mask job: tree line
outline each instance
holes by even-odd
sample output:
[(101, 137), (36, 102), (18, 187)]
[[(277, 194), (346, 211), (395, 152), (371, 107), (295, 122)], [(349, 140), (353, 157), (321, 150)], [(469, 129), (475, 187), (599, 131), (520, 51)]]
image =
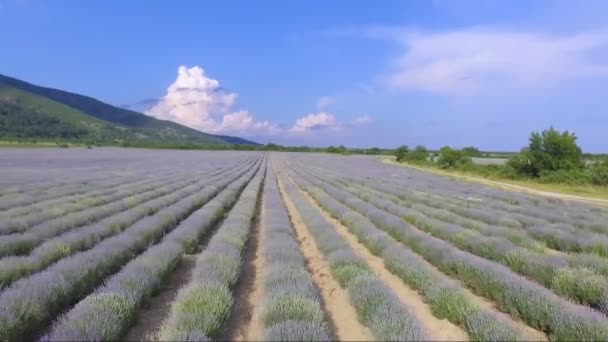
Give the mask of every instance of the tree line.
[(593, 185), (608, 186), (608, 160), (599, 155), (595, 156), (584, 154), (581, 148), (577, 143), (577, 136), (573, 133), (566, 131), (560, 132), (552, 127), (541, 132), (531, 132), (528, 145), (522, 148), (519, 153), (512, 155), (503, 166), (497, 164), (481, 165), (473, 163), (472, 158), (487, 156), (475, 147), (468, 147), (461, 149), (455, 149), (448, 146), (443, 147), (437, 152), (430, 152), (423, 145), (411, 150), (406, 146), (401, 146), (395, 150), (394, 154), (398, 162), (403, 162), (433, 165), (443, 169), (450, 169), (470, 172), (485, 176), (494, 176), (511, 179), (531, 179), (547, 183), (561, 183), (575, 185), (591, 184)]

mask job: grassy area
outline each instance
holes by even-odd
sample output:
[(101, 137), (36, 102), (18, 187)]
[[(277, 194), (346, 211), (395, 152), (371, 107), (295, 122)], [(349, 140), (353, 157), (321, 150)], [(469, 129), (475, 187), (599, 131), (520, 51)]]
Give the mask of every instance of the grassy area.
[[(5, 141), (1, 141), (0, 139), (0, 148), (4, 147), (17, 148), (40, 148), (44, 147), (53, 148), (57, 148), (59, 147), (56, 143), (52, 142), (25, 142)], [(69, 145), (72, 146), (74, 145)]]
[[(603, 204), (608, 204), (608, 187), (595, 186), (591, 185), (577, 185), (541, 183), (530, 179), (522, 180), (515, 180), (503, 178), (495, 176), (482, 176), (473, 172), (469, 172), (450, 170), (444, 170), (432, 165), (417, 165), (397, 163), (394, 157), (388, 157), (385, 156), (377, 158), (382, 162), (428, 171), (443, 175), (457, 179), (481, 183), (498, 187), (509, 190), (523, 191), (530, 192), (541, 195), (564, 194), (569, 196), (563, 198), (578, 199), (584, 200), (587, 199), (594, 203)], [(600, 201), (593, 201), (597, 199)]]

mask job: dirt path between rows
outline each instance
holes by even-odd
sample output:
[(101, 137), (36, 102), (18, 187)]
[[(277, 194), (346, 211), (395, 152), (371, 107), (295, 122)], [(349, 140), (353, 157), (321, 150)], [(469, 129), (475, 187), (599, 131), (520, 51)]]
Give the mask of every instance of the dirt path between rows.
[[(250, 249), (250, 255), (246, 255), (245, 276), (250, 277), (248, 286), (249, 294), (246, 299), (246, 304), (244, 309), (245, 313), (240, 323), (240, 327), (232, 333), (229, 340), (240, 341), (261, 341), (263, 338), (264, 326), (262, 320), (262, 308), (261, 303), (264, 296), (262, 273), (265, 267), (265, 259), (263, 255), (264, 248), (263, 244), (264, 226), (260, 223), (264, 222), (265, 212), (263, 203), (265, 199), (261, 195), (258, 201), (259, 205), (259, 217), (253, 232), (255, 241)], [(263, 194), (264, 187), (262, 186), (261, 190)]]
[(378, 278), (384, 282), (394, 292), (404, 305), (413, 309), (412, 312), (423, 324), (426, 329), (429, 333), (432, 340), (441, 341), (465, 341), (469, 340), (468, 334), (464, 330), (445, 319), (439, 319), (433, 315), (430, 307), (416, 291), (410, 288), (398, 277), (386, 269), (383, 259), (374, 255), (351, 234), (346, 227), (323, 210), (307, 193), (296, 186), (309, 202), (321, 212), (325, 219), (333, 225), (338, 233), (345, 239), (352, 249), (366, 261)]
[[(511, 321), (528, 340), (535, 341), (548, 341), (546, 334), (529, 326), (524, 322), (515, 319), (509, 315), (498, 310), (494, 303), (486, 299), (475, 294), (471, 291), (463, 284), (459, 280), (449, 277), (460, 285), (464, 293), (472, 302), (489, 311), (490, 311), (508, 321)], [(325, 212), (307, 193), (303, 192), (308, 198), (311, 203), (324, 213), (329, 220), (337, 227), (339, 233), (343, 235), (349, 242), (359, 246), (357, 250), (363, 250), (363, 249), (373, 257), (378, 258), (384, 267), (384, 264), (381, 258), (373, 256), (364, 245), (359, 242), (355, 236), (350, 233), (350, 231), (337, 220)], [(439, 277), (446, 277), (446, 275), (421, 256), (419, 259), (432, 273)], [(421, 232), (430, 236), (434, 236), (426, 232), (413, 225), (409, 224), (413, 227)], [(393, 275), (395, 277), (401, 281), (398, 277)]]
[(250, 232), (243, 254), (242, 253), (243, 262), (241, 274), (239, 281), (233, 292), (234, 303), (231, 309), (231, 314), (224, 328), (224, 332), (215, 340), (222, 341), (243, 340), (253, 316), (254, 306), (255, 303), (260, 303), (261, 297), (256, 297), (255, 289), (258, 270), (255, 264), (258, 259), (257, 256), (260, 237), (260, 226), (262, 206), (262, 196), (264, 185), (264, 181), (262, 181)]
[(376, 339), (369, 329), (359, 322), (356, 310), (351, 306), (348, 294), (331, 275), (329, 263), (325, 259), (323, 255), (319, 250), (314, 240), (303, 221), (298, 211), (289, 197), (284, 191), (284, 186), (279, 179), (279, 188), (296, 232), (296, 235), (301, 247), (302, 252), (308, 264), (314, 281), (320, 291), (324, 309), (327, 313), (332, 323), (335, 336), (339, 341), (371, 341)]
[(124, 338), (127, 341), (148, 341), (157, 339), (156, 335), (161, 328), (164, 321), (170, 312), (171, 306), (180, 288), (189, 281), (190, 276), (195, 264), (196, 255), (184, 255), (176, 268), (171, 273), (170, 277), (160, 290), (158, 294), (150, 299), (145, 306), (138, 311), (136, 323)]
[(392, 160), (386, 159), (378, 159), (383, 163), (407, 168), (411, 168), (420, 171), (433, 173), (444, 176), (457, 178), (461, 180), (478, 183), (498, 188), (504, 190), (522, 192), (545, 197), (550, 197), (565, 200), (582, 202), (582, 203), (606, 206), (608, 206), (608, 200), (599, 198), (587, 197), (568, 194), (548, 191), (539, 190), (519, 185), (472, 176), (458, 174), (454, 174), (447, 172), (409, 165), (402, 164)]

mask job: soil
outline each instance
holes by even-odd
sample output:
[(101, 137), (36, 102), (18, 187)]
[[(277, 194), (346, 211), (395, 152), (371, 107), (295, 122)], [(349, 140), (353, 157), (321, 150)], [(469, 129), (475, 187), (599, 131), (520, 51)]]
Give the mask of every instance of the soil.
[[(259, 269), (256, 265), (260, 233), (261, 201), (262, 191), (260, 191), (252, 224), (252, 228), (244, 250), (242, 272), (238, 283), (233, 291), (234, 304), (231, 310), (231, 314), (225, 326), (224, 331), (217, 339), (219, 341), (227, 341), (242, 340), (252, 319), (254, 308), (254, 304), (260, 302), (258, 297), (255, 297), (256, 293), (255, 289), (256, 283), (256, 279)], [(260, 188), (263, 189), (264, 183), (263, 181)]]
[[(490, 311), (508, 321), (512, 322), (528, 340), (539, 341), (548, 341), (548, 338), (546, 334), (531, 327), (519, 320), (515, 319), (509, 315), (502, 312), (497, 309), (494, 303), (482, 297), (478, 296), (472, 292), (463, 284), (461, 284), (458, 280), (451, 278), (459, 283), (464, 292), (471, 301), (483, 308)], [(370, 253), (364, 245), (360, 244), (354, 236), (337, 220), (332, 217), (316, 204), (316, 203), (307, 193), (303, 192), (308, 197), (309, 201), (323, 212), (327, 219), (331, 221), (336, 227), (339, 233), (343, 235), (350, 242), (354, 249), (358, 250), (370, 255), (371, 257), (379, 259), (378, 261), (384, 267), (382, 259), (377, 257)], [(439, 276), (446, 276), (433, 265), (423, 258), (421, 256), (420, 261), (425, 264), (428, 269)], [(422, 232), (430, 236), (433, 236), (424, 231), (420, 230)], [(391, 274), (400, 281), (402, 280)], [(554, 252), (559, 253), (559, 251)]]
[(372, 333), (369, 329), (359, 322), (356, 310), (351, 306), (348, 294), (331, 275), (329, 264), (317, 247), (312, 236), (303, 222), (299, 213), (287, 195), (283, 190), (283, 185), (279, 182), (280, 188), (299, 241), (303, 255), (306, 259), (314, 281), (320, 292), (323, 302), (323, 306), (331, 321), (335, 337), (341, 341), (370, 341), (375, 339)]
[(398, 277), (387, 270), (382, 259), (374, 255), (351, 234), (345, 226), (325, 212), (308, 194), (302, 191), (302, 194), (306, 196), (310, 203), (316, 207), (324, 216), (327, 221), (333, 224), (339, 234), (346, 240), (353, 250), (365, 260), (376, 275), (381, 280), (393, 291), (404, 305), (412, 309), (412, 313), (422, 322), (426, 329), (431, 335), (431, 340), (442, 341), (464, 341), (469, 340), (468, 334), (459, 327), (445, 319), (441, 320), (437, 318), (433, 315), (430, 307), (416, 291), (410, 288)]
[(260, 304), (264, 296), (263, 281), (261, 273), (265, 266), (265, 262), (263, 254), (263, 239), (261, 238), (264, 234), (263, 227), (260, 223), (265, 218), (265, 212), (263, 204), (263, 195), (258, 201), (260, 207), (259, 211), (259, 219), (254, 230), (255, 242), (249, 252), (250, 255), (246, 256), (248, 261), (244, 269), (247, 274), (245, 276), (250, 277), (248, 286), (248, 297), (241, 299), (246, 301), (243, 305), (241, 316), (240, 327), (235, 329), (231, 335), (231, 340), (238, 341), (261, 341), (263, 337), (264, 326), (262, 320), (262, 309)]
[(145, 306), (138, 311), (136, 322), (124, 339), (127, 341), (148, 341), (156, 339), (156, 334), (160, 329), (165, 319), (169, 316), (172, 302), (173, 302), (179, 290), (183, 285), (188, 283), (192, 270), (195, 264), (195, 255), (184, 255), (176, 268), (172, 273), (157, 295), (149, 299)]

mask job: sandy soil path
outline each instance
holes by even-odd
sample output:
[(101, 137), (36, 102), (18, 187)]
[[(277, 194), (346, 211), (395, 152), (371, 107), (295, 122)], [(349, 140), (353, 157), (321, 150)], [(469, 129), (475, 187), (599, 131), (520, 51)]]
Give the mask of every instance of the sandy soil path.
[(136, 323), (130, 330), (123, 340), (130, 341), (148, 341), (156, 339), (156, 335), (160, 330), (165, 319), (169, 316), (172, 302), (174, 301), (180, 288), (184, 285), (188, 283), (193, 268), (195, 264), (196, 255), (184, 255), (176, 268), (172, 271), (170, 276), (157, 295), (152, 297), (149, 301), (138, 313)]
[(263, 240), (264, 228), (262, 224), (265, 214), (263, 203), (263, 195), (258, 199), (259, 207), (259, 215), (253, 232), (256, 243), (252, 246), (250, 255), (245, 256), (251, 260), (246, 263), (249, 280), (249, 294), (244, 305), (247, 313), (243, 320), (239, 329), (232, 334), (231, 339), (237, 341), (261, 341), (263, 337), (264, 326), (262, 320), (262, 308), (260, 304), (264, 295), (262, 271), (265, 267), (265, 262), (263, 254)]
[(347, 291), (340, 287), (339, 283), (331, 276), (329, 264), (318, 248), (312, 236), (304, 223), (300, 214), (289, 197), (284, 191), (284, 187), (279, 179), (280, 189), (296, 232), (297, 237), (300, 243), (302, 252), (307, 261), (315, 283), (319, 289), (324, 303), (324, 308), (331, 320), (336, 338), (341, 341), (367, 341), (376, 340), (369, 329), (359, 322), (356, 310), (351, 306)]
[(318, 209), (324, 216), (326, 220), (332, 223), (336, 230), (348, 243), (370, 266), (374, 272), (399, 298), (402, 302), (413, 309), (413, 312), (424, 325), (431, 335), (431, 339), (439, 341), (465, 341), (469, 340), (467, 333), (457, 326), (445, 319), (441, 320), (437, 318), (433, 315), (429, 305), (425, 303), (422, 297), (414, 290), (410, 288), (398, 277), (387, 270), (382, 259), (374, 255), (351, 234), (346, 227), (327, 213), (306, 193), (300, 189), (301, 193), (307, 197), (308, 201)]
[[(509, 315), (499, 311), (494, 303), (482, 297), (478, 296), (472, 292), (458, 280), (451, 278), (455, 281), (460, 284), (465, 294), (472, 302), (487, 310), (488, 310), (508, 321), (511, 321), (522, 333), (527, 340), (532, 341), (548, 341), (547, 335), (544, 333), (529, 326), (525, 323), (519, 320), (515, 320)], [(397, 281), (403, 284), (402, 280), (388, 271), (385, 267), (382, 259), (373, 255), (364, 245), (359, 242), (355, 236), (351, 234), (349, 230), (337, 220), (329, 215), (325, 210), (318, 205), (316, 201), (301, 189), (299, 190), (306, 196), (310, 203), (316, 207), (324, 214), (325, 218), (331, 222), (335, 226), (337, 230), (349, 243), (355, 250), (368, 255), (370, 259), (376, 259), (374, 262), (386, 272)], [(425, 264), (429, 270), (439, 276), (446, 276), (432, 264), (425, 259), (421, 257), (420, 261)], [(436, 338), (439, 340), (443, 337), (449, 336), (450, 332), (449, 327), (443, 331), (437, 330), (440, 336)], [(452, 340), (463, 340), (456, 337)], [(419, 296), (414, 290), (407, 288), (409, 291), (413, 291)], [(457, 336), (458, 331), (452, 332)], [(452, 323), (448, 322), (454, 327)], [(422, 297), (418, 297), (422, 300)]]

